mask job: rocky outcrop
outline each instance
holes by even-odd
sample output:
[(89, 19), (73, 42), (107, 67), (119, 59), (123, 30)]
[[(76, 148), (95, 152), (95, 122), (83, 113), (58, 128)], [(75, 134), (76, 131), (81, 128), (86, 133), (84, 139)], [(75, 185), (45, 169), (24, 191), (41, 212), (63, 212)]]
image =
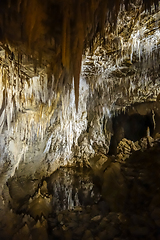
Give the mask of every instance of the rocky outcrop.
[[(83, 58), (79, 92), (79, 108), (77, 114), (74, 104), (74, 87), (69, 88), (67, 94), (60, 95), (54, 91), (53, 82), (57, 80), (52, 75), (49, 79), (42, 68), (38, 68), (36, 75), (33, 69), (29, 67), (31, 62), (24, 56), (21, 64), (17, 62), (17, 58), (12, 58), (6, 54), (7, 49), (1, 49), (1, 116), (0, 120), (1, 134), (1, 172), (6, 172), (6, 166), (9, 166), (7, 175), (7, 179), (15, 174), (17, 168), (20, 174), (25, 175), (36, 175), (41, 176), (50, 174), (60, 166), (86, 162), (99, 152), (106, 154), (109, 152), (110, 142), (115, 130), (114, 128), (113, 117), (123, 112), (126, 118), (125, 112), (129, 111), (128, 114), (137, 113), (141, 115), (148, 115), (153, 109), (155, 116), (155, 122), (159, 117), (159, 97), (158, 99), (160, 89), (159, 78), (159, 28), (155, 27), (159, 24), (159, 12), (152, 7), (151, 14), (140, 10), (140, 5), (135, 6), (131, 3), (128, 12), (122, 8), (118, 16), (117, 27), (116, 31), (111, 34), (106, 30), (105, 42), (101, 42), (101, 38), (97, 36), (91, 52), (87, 50)], [(142, 107), (134, 105), (135, 110), (128, 108), (135, 103), (142, 103), (147, 102)], [(117, 143), (124, 137), (122, 128), (122, 135)]]

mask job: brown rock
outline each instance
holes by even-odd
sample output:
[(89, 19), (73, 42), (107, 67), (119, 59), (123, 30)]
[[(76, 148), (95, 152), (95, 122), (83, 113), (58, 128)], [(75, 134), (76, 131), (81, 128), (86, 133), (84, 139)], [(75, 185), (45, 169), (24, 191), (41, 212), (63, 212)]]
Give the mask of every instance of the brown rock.
[(104, 201), (100, 201), (98, 204), (98, 208), (102, 215), (104, 216), (109, 212), (109, 208), (108, 204)]
[(71, 235), (73, 235), (71, 230), (68, 230), (64, 232), (63, 235), (64, 240), (72, 240), (73, 238), (73, 236)]
[(81, 208), (83, 207), (77, 206), (73, 209), (75, 210), (73, 211), (82, 212), (83, 209)]
[(67, 231), (68, 230), (68, 226), (67, 228), (64, 224), (62, 227), (63, 231)]
[(59, 216), (57, 217), (59, 222), (61, 222), (63, 219), (63, 214), (61, 213), (57, 215)]
[(26, 223), (18, 232), (14, 235), (13, 240), (19, 240), (23, 239), (24, 240), (28, 240), (30, 235), (30, 231)]
[(84, 233), (85, 229), (85, 227), (81, 225), (79, 226), (77, 227), (79, 228), (77, 228), (73, 231), (75, 235), (80, 236)]
[(100, 216), (102, 215), (98, 215), (94, 217), (90, 220), (93, 221), (100, 221), (102, 217)]
[(107, 238), (106, 239), (107, 233), (107, 231), (105, 230), (101, 232), (100, 232), (98, 236), (100, 240), (106, 240)]
[(149, 229), (146, 227), (132, 226), (133, 227), (129, 227), (129, 232), (130, 230), (131, 235), (139, 237), (143, 236), (147, 236), (149, 233)]
[(42, 223), (38, 220), (36, 224), (33, 228), (31, 232), (32, 239), (31, 237), (31, 239), (43, 240), (47, 240), (48, 238), (47, 227), (47, 223), (45, 219)]
[(76, 228), (78, 225), (79, 224), (75, 221), (70, 222), (68, 223), (68, 227), (72, 228)]
[(57, 238), (60, 238), (61, 239), (62, 234), (60, 230), (56, 227), (56, 229), (55, 227), (52, 231), (52, 235)]
[(43, 184), (40, 190), (40, 191), (42, 195), (46, 195), (48, 192), (47, 183), (44, 179)]
[(83, 236), (82, 240), (84, 240), (93, 239), (93, 238), (92, 234), (90, 230), (86, 230)]
[(123, 176), (120, 169), (120, 164), (118, 163), (111, 163), (110, 167), (105, 171), (103, 178), (104, 178), (103, 183), (102, 190), (102, 194), (105, 199), (109, 205), (111, 211), (119, 211), (123, 210), (127, 196), (127, 188), (124, 177)]
[(160, 194), (155, 194), (157, 195), (153, 196), (153, 198), (150, 204), (150, 210), (152, 211), (156, 208), (160, 208)]
[(152, 211), (151, 215), (152, 219), (156, 220), (160, 220), (160, 208), (156, 208)]
[(99, 225), (99, 227), (100, 231), (105, 229), (106, 225), (106, 220), (102, 219)]
[(87, 214), (83, 214), (81, 219), (82, 219), (83, 222), (89, 222), (90, 218), (90, 215), (86, 213)]

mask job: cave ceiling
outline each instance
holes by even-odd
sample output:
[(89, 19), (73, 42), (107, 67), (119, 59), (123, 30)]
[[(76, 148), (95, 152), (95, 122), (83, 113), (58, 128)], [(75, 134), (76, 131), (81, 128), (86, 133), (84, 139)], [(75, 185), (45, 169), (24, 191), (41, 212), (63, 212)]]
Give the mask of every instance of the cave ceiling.
[[(0, 40), (2, 48), (5, 49), (5, 54), (10, 56), (11, 59), (15, 58), (17, 64), (21, 64), (24, 65), (23, 60), (29, 59), (27, 65), (33, 69), (35, 74), (39, 67), (45, 69), (50, 79), (53, 74), (54, 76), (54, 90), (57, 92), (62, 92), (62, 89), (70, 89), (74, 78), (75, 98), (76, 107), (78, 110), (79, 86), (79, 79), (81, 68), (82, 55), (87, 48), (90, 47), (92, 52), (94, 43), (98, 33), (100, 37), (100, 41), (97, 41), (100, 46), (101, 39), (105, 43), (105, 36), (111, 32), (115, 33), (117, 19), (120, 9), (131, 10), (131, 8), (135, 8), (135, 13), (128, 28), (129, 32), (126, 34), (129, 35), (134, 25), (134, 19), (136, 20), (143, 10), (151, 11), (153, 4), (156, 10), (158, 6), (158, 1), (149, 0), (139, 1), (117, 0), (118, 1), (96, 0), (90, 0), (86, 1), (82, 0), (77, 1), (73, 0), (63, 1), (51, 0), (45, 1), (32, 0), (34, 1), (26, 0), (22, 1), (18, 0), (13, 1), (9, 0), (2, 0), (0, 3)], [(125, 33), (123, 30), (124, 23), (122, 22), (118, 35), (121, 31)], [(30, 70), (28, 75), (32, 76)], [(116, 38), (114, 43), (116, 45)]]

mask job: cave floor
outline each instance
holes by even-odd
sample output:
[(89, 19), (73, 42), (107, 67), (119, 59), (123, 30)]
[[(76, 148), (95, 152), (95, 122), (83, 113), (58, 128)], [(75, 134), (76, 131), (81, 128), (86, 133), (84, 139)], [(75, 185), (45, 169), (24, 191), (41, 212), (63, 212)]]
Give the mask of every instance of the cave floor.
[(158, 140), (151, 144), (146, 143), (146, 147), (135, 151), (135, 149), (129, 148), (125, 141), (123, 141), (125, 148), (122, 152), (128, 151), (129, 155), (120, 153), (119, 155), (105, 158), (107, 159), (98, 170), (90, 167), (78, 168), (61, 168), (51, 175), (51, 176), (40, 181), (36, 179), (26, 180), (27, 183), (22, 182), (22, 179), (18, 179), (14, 177), (8, 181), (6, 187), (3, 191), (3, 199), (7, 199), (5, 205), (4, 213), (1, 206), (0, 233), (0, 239), (11, 239), (15, 240), (20, 239), (26, 240), (31, 239), (45, 239), (88, 240), (92, 239), (97, 240), (109, 239), (120, 240), (144, 239), (153, 240), (160, 239), (160, 176), (159, 172), (160, 166), (160, 141)]
[[(51, 217), (48, 222), (49, 228), (55, 239), (93, 239), (97, 240), (110, 239), (118, 240), (123, 239), (160, 239), (160, 176), (159, 172), (160, 166), (160, 158), (159, 160), (160, 146), (158, 142), (155, 147), (146, 150), (142, 152), (135, 152), (131, 157), (120, 163), (120, 168), (119, 172), (115, 167), (115, 164), (117, 168), (117, 160), (109, 167), (111, 171), (104, 172), (103, 181), (108, 180), (115, 181), (115, 175), (116, 175), (118, 183), (110, 182), (110, 186), (107, 184), (101, 182), (100, 199), (97, 198), (95, 202), (91, 205), (81, 206), (69, 211), (67, 209), (56, 214), (54, 220)], [(111, 195), (111, 197), (106, 196), (106, 193)], [(95, 184), (98, 180), (96, 177)]]

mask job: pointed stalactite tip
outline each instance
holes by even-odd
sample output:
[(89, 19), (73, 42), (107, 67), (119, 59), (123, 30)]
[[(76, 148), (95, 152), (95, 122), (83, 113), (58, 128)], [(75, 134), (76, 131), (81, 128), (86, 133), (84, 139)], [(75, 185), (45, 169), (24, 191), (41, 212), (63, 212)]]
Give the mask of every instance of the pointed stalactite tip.
[(79, 98), (79, 80), (80, 76), (75, 76), (74, 79), (74, 85), (75, 97), (75, 101), (76, 113), (78, 113)]

